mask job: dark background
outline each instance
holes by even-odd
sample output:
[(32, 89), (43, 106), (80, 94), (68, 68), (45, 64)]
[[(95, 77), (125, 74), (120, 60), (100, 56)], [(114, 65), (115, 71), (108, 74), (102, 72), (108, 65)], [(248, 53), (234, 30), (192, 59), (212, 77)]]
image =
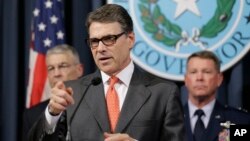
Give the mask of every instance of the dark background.
[[(22, 115), (25, 105), (25, 100), (28, 70), (30, 31), (33, 6), (35, 0), (0, 0), (0, 57), (1, 55), (0, 64), (0, 73), (1, 77), (0, 82), (0, 91), (1, 89), (0, 98), (0, 141), (17, 141), (21, 139)], [(81, 60), (85, 67), (85, 74), (89, 74), (95, 70), (95, 66), (89, 49), (84, 40), (87, 36), (84, 24), (87, 13), (105, 3), (105, 0), (65, 0), (65, 19), (67, 43), (73, 45), (80, 53)], [(250, 98), (249, 92), (250, 88), (250, 69), (248, 66), (250, 59), (249, 52), (242, 60), (224, 73), (225, 77), (225, 81), (219, 91), (219, 95), (218, 96), (221, 102), (236, 107), (242, 107), (250, 111), (250, 106), (249, 102)], [(181, 87), (184, 84), (181, 82), (175, 82)]]

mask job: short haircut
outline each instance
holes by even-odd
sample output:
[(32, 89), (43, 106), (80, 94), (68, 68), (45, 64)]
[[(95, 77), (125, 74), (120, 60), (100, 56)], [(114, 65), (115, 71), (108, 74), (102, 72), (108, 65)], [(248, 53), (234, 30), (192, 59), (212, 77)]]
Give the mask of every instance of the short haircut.
[(133, 31), (133, 22), (131, 18), (126, 9), (119, 5), (115, 4), (107, 4), (103, 6), (88, 14), (88, 17), (85, 24), (89, 33), (89, 28), (91, 24), (91, 23), (95, 22), (108, 23), (118, 22), (121, 26), (121, 27), (124, 32), (129, 33)]
[(208, 59), (213, 61), (215, 65), (217, 71), (220, 72), (220, 68), (221, 64), (220, 66), (220, 61), (218, 57), (211, 51), (203, 50), (204, 51), (195, 52), (189, 56), (187, 60), (187, 65), (190, 60), (191, 59), (196, 57), (204, 59)]
[(77, 50), (73, 47), (67, 44), (59, 44), (61, 45), (56, 45), (56, 46), (51, 48), (47, 51), (46, 56), (53, 54), (59, 54), (63, 53), (70, 52), (73, 54), (75, 61), (75, 63), (79, 64), (80, 62), (79, 54), (78, 54)]

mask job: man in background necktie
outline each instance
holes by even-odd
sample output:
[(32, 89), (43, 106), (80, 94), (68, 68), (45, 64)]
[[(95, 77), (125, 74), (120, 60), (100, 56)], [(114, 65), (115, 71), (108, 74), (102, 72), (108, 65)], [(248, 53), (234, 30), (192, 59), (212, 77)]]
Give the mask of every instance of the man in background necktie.
[(220, 126), (220, 124), (228, 121), (235, 124), (250, 124), (250, 119), (249, 114), (230, 107), (226, 107), (220, 104), (216, 99), (216, 92), (218, 88), (221, 84), (223, 80), (223, 76), (220, 70), (220, 61), (214, 53), (209, 51), (200, 51), (190, 55), (187, 61), (185, 79), (185, 85), (188, 91), (188, 103), (184, 106), (185, 118), (185, 125), (187, 134), (186, 139), (189, 141), (218, 141), (218, 135), (223, 131), (223, 127)]

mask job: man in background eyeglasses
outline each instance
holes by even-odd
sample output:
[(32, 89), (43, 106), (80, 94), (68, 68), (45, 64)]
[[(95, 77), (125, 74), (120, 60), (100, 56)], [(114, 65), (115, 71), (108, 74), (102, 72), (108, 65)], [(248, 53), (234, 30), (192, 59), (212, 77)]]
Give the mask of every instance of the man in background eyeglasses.
[[(51, 87), (54, 87), (57, 82), (60, 81), (65, 81), (72, 80), (80, 78), (83, 74), (83, 67), (80, 61), (79, 55), (75, 48), (69, 45), (65, 44), (61, 44), (54, 47), (48, 50), (46, 55), (46, 59), (47, 75), (49, 83)], [(47, 101), (42, 102), (37, 105), (34, 106), (29, 109), (26, 109), (23, 114), (23, 141), (27, 141), (27, 135), (29, 130), (35, 122), (44, 111), (49, 102), (49, 100), (45, 100)]]

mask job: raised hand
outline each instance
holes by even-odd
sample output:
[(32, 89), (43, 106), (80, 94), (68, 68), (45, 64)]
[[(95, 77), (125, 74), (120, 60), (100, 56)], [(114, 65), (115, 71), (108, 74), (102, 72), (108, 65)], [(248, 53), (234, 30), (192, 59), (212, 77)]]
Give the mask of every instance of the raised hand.
[(48, 107), (49, 105), (49, 111), (51, 115), (57, 115), (61, 113), (63, 111), (70, 105), (74, 104), (74, 100), (72, 96), (73, 94), (73, 92), (72, 88), (68, 87), (67, 89), (66, 87), (62, 81), (58, 81), (55, 86), (51, 89), (51, 94), (50, 101)]

